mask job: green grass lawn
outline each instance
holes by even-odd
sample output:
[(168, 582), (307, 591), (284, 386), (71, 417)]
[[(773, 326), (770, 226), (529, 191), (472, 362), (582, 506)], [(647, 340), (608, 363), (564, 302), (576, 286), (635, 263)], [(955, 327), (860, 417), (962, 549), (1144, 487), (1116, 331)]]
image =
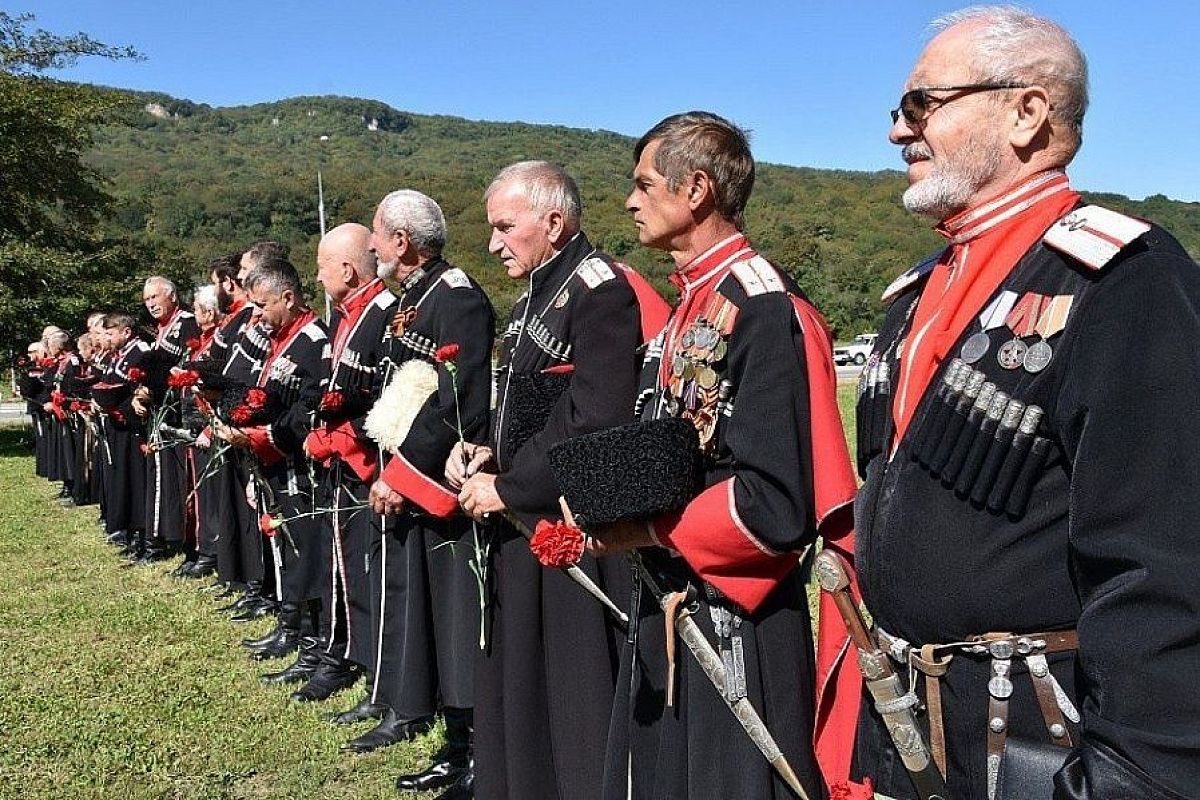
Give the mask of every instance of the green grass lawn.
[[(321, 704), (299, 706), (286, 699), (291, 688), (263, 687), (257, 679), (264, 666), (250, 661), (238, 643), (243, 636), (263, 634), (271, 625), (235, 626), (216, 610), (218, 603), (194, 581), (178, 581), (167, 574), (176, 564), (126, 569), (97, 529), (95, 507), (62, 509), (54, 499), (57, 489), (35, 475), (31, 452), (20, 444), (22, 428), (0, 428), (0, 796), (3, 800), (217, 798), (396, 798), (394, 776), (421, 767), (440, 742), (440, 729), (416, 741), (360, 757), (339, 753), (338, 746), (374, 723), (339, 729), (321, 719), (322, 713), (346, 708), (362, 694), (358, 687)], [(288, 662), (267, 662), (276, 669)]]
[[(421, 768), (440, 742), (441, 728), (426, 737), (363, 757), (339, 753), (338, 746), (374, 723), (339, 729), (322, 720), (321, 713), (347, 708), (360, 694), (358, 687), (323, 704), (298, 706), (286, 699), (291, 688), (263, 687), (257, 679), (265, 667), (249, 660), (238, 643), (242, 637), (266, 632), (269, 620), (252, 627), (231, 625), (216, 609), (221, 604), (192, 581), (179, 581), (166, 574), (176, 565), (125, 568), (96, 525), (96, 507), (62, 509), (54, 499), (58, 488), (35, 476), (32, 453), (21, 441), (28, 429), (4, 425), (0, 435), (0, 800), (68, 798), (144, 799), (396, 798), (392, 783), (397, 773)], [(853, 383), (839, 386), (839, 403), (853, 443)], [(275, 669), (287, 662), (267, 662)]]

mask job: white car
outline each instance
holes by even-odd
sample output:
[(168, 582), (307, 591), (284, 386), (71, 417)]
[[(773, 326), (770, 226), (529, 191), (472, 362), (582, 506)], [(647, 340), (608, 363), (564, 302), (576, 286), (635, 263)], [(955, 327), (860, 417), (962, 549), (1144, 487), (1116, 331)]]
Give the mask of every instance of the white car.
[(836, 365), (844, 365), (849, 364), (860, 365), (864, 364), (872, 351), (877, 337), (877, 333), (865, 333), (855, 336), (851, 343), (834, 347), (833, 359)]

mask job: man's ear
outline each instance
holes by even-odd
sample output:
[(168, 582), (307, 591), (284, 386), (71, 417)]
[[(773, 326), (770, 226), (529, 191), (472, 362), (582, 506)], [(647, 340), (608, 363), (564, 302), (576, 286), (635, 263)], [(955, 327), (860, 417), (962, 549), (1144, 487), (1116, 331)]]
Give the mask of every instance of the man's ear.
[(702, 170), (695, 170), (688, 178), (685, 185), (689, 207), (694, 211), (702, 207), (705, 203), (713, 204), (715, 199), (713, 183), (710, 176)]
[(1021, 90), (1011, 112), (1012, 127), (1009, 133), (1009, 139), (1014, 148), (1021, 149), (1027, 148), (1042, 133), (1051, 109), (1051, 104), (1046, 90), (1040, 86), (1034, 86)]
[(557, 210), (553, 210), (546, 213), (542, 220), (549, 241), (558, 249), (565, 232), (565, 218), (561, 211)]

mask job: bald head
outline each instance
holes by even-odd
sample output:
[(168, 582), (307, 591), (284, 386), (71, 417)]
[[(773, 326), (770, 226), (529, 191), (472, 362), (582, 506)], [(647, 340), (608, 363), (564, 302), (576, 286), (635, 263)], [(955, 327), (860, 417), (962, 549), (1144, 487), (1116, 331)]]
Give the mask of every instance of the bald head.
[(333, 228), (319, 242), (317, 256), (317, 278), (332, 299), (337, 303), (375, 278), (375, 257), (370, 248), (371, 230), (364, 226), (356, 223), (346, 223)]

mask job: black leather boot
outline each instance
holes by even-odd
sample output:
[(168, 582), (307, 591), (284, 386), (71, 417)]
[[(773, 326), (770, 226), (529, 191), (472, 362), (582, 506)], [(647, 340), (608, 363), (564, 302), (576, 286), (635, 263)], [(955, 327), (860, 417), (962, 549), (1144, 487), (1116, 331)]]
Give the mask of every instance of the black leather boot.
[(374, 703), (370, 700), (373, 694), (371, 684), (367, 684), (365, 696), (353, 707), (344, 712), (327, 714), (324, 719), (338, 725), (351, 725), (371, 719), (382, 719), (389, 709), (388, 705), (381, 703)]
[[(423, 792), (451, 788), (474, 770), (471, 755), (473, 733), (472, 709), (446, 707), (445, 713), (447, 736), (446, 744), (433, 756), (433, 763), (423, 772), (398, 776), (395, 787), (402, 792)], [(470, 784), (466, 788), (469, 793), (473, 785), (473, 774), (470, 774)]]
[(334, 694), (352, 686), (363, 674), (362, 668), (346, 659), (327, 653), (323, 655), (322, 662), (303, 687), (289, 695), (294, 702), (316, 702), (325, 700)]
[(261, 618), (276, 612), (279, 609), (277, 603), (271, 599), (259, 596), (254, 602), (244, 605), (240, 612), (230, 617), (230, 621), (237, 624), (244, 624)]
[[(280, 622), (273, 628), (263, 636), (251, 638), (245, 638), (240, 642), (241, 646), (251, 650), (257, 650), (269, 644), (280, 637), (284, 633), (282, 622)], [(283, 613), (281, 608), (280, 618), (282, 619)]]
[(436, 800), (472, 800), (474, 796), (474, 770), (473, 757), (468, 762), (466, 770), (459, 775), (446, 791), (437, 796)]
[(122, 555), (126, 556), (131, 562), (139, 559), (144, 551), (146, 538), (144, 530), (132, 530), (128, 532), (126, 545), (122, 549)]
[[(246, 585), (239, 582), (231, 581), (224, 584), (222, 590), (214, 595), (214, 600), (227, 600), (239, 596), (246, 591)], [(225, 607), (217, 610), (225, 611)], [(230, 604), (232, 606), (236, 601)]]
[(170, 559), (177, 553), (174, 546), (158, 536), (147, 536), (144, 551), (136, 563), (141, 567)]
[(285, 602), (280, 605), (278, 617), (279, 623), (276, 629), (280, 633), (258, 647), (252, 649), (251, 657), (256, 660), (265, 660), (285, 657), (296, 651), (299, 645), (300, 635), (300, 617), (299, 606), (294, 603)]
[(404, 741), (409, 741), (430, 730), (433, 725), (433, 719), (429, 717), (405, 720), (400, 719), (393, 710), (389, 708), (377, 726), (370, 731), (345, 743), (341, 748), (344, 751), (360, 753), (366, 753)]
[(264, 674), (260, 680), (265, 684), (276, 684), (297, 683), (309, 680), (322, 662), (324, 643), (319, 637), (301, 637), (299, 645), (300, 649), (295, 661), (283, 670), (277, 672)]
[(217, 565), (215, 556), (200, 553), (197, 557), (184, 572), (182, 576), (186, 578), (195, 579), (203, 578), (215, 574)]

